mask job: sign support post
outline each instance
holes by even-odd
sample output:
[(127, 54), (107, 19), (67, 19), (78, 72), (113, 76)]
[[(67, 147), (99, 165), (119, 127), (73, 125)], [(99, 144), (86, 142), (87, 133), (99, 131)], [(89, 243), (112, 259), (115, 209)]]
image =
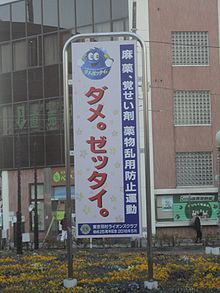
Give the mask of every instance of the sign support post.
[(111, 32), (109, 33), (92, 33), (75, 35), (67, 40), (63, 48), (63, 74), (64, 96), (64, 124), (65, 146), (65, 156), (66, 178), (66, 198), (67, 202), (66, 209), (68, 221), (67, 256), (68, 254), (68, 279), (64, 281), (64, 286), (69, 287), (76, 286), (77, 282), (73, 277), (72, 243), (71, 218), (71, 205), (70, 178), (70, 138), (69, 140), (70, 132), (69, 98), (68, 81), (68, 55), (67, 50), (70, 44), (80, 40), (84, 40), (88, 38), (113, 37), (125, 37), (137, 40), (141, 46), (142, 52), (142, 88), (143, 92), (144, 132), (145, 165), (145, 182), (146, 188), (147, 222), (147, 244), (148, 266), (148, 281), (146, 281), (144, 285), (150, 289), (157, 288), (157, 282), (153, 282), (153, 268), (152, 245), (152, 229), (151, 206), (150, 177), (150, 167), (149, 144), (149, 133), (147, 109), (147, 81), (146, 52), (146, 48), (144, 40), (135, 33), (127, 32)]

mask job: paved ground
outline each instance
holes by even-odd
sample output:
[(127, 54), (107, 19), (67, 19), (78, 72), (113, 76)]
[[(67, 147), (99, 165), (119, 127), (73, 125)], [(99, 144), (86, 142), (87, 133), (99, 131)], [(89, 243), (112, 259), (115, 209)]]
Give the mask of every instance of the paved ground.
[[(186, 245), (172, 247), (171, 246), (155, 247), (152, 248), (153, 255), (158, 255), (163, 254), (170, 255), (187, 254), (196, 255), (200, 254), (201, 255), (205, 254), (205, 248), (202, 244), (198, 244), (196, 245)], [(96, 251), (105, 252), (117, 252), (115, 253), (134, 251), (140, 251), (147, 252), (147, 248), (146, 247), (142, 248), (122, 247), (109, 247), (105, 246), (107, 247), (93, 247), (92, 250), (98, 252)], [(42, 249), (41, 248), (36, 251), (33, 249), (29, 249), (27, 250), (24, 246), (23, 250), (23, 254), (31, 254), (35, 252), (46, 254), (47, 250), (49, 254), (50, 253), (53, 252), (56, 254), (62, 255), (66, 255), (68, 253), (67, 252), (66, 248), (56, 249), (52, 248), (44, 249), (46, 248)], [(16, 255), (16, 249), (12, 249), (8, 250), (0, 250), (0, 257), (5, 256)], [(90, 248), (78, 247), (77, 248), (73, 248), (73, 255), (78, 251), (83, 250), (81, 251), (85, 250), (90, 251)]]

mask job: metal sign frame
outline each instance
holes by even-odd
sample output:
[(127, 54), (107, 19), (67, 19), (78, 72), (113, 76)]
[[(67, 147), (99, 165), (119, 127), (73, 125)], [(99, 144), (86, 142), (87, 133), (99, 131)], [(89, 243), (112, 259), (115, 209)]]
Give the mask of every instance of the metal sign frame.
[(147, 53), (146, 46), (144, 41), (141, 37), (134, 33), (130, 32), (111, 32), (107, 33), (92, 33), (75, 35), (69, 38), (64, 45), (63, 50), (63, 84), (64, 106), (64, 128), (65, 150), (65, 157), (66, 179), (66, 211), (68, 222), (67, 250), (68, 260), (68, 278), (73, 278), (72, 257), (72, 239), (71, 224), (72, 220), (71, 215), (72, 211), (71, 206), (70, 174), (70, 122), (69, 99), (69, 95), (68, 68), (68, 48), (71, 43), (82, 40), (93, 38), (110, 37), (108, 38), (117, 37), (126, 37), (137, 40), (141, 46), (142, 54), (142, 80), (143, 102), (144, 133), (144, 143), (145, 165), (145, 185), (146, 189), (147, 221), (147, 243), (148, 265), (148, 279), (151, 280), (153, 279), (153, 271), (152, 248), (152, 229), (151, 206), (150, 174), (150, 166), (149, 143), (149, 131), (147, 109), (147, 101), (148, 97), (147, 90)]

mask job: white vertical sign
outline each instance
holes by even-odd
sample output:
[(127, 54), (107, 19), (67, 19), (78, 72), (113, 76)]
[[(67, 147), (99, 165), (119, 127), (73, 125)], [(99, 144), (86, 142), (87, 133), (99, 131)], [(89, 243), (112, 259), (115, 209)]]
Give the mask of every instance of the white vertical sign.
[(137, 129), (138, 125), (137, 110), (136, 41), (114, 42), (72, 43), (73, 81), (73, 110), (75, 169), (76, 211), (76, 229), (77, 237), (116, 237), (140, 235), (141, 231), (141, 223), (138, 174), (138, 136)]

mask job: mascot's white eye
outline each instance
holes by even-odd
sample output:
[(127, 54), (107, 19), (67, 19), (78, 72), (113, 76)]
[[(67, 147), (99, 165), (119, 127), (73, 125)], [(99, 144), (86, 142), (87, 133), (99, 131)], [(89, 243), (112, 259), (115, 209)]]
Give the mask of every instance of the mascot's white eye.
[(94, 58), (94, 56), (92, 52), (91, 51), (88, 55), (88, 58), (91, 62)]
[(97, 52), (95, 53), (94, 54), (94, 60), (97, 61), (99, 60), (99, 53)]

